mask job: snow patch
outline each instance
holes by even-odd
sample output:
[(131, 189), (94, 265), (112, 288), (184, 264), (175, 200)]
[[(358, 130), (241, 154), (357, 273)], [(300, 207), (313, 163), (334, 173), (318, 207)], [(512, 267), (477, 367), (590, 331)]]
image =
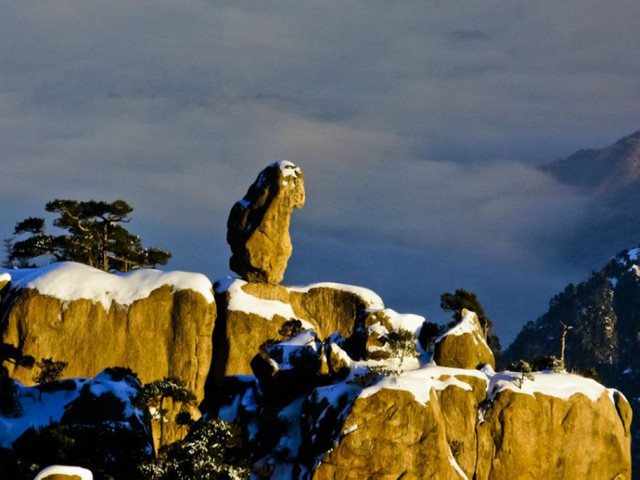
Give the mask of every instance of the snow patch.
[[(556, 373), (551, 371), (533, 372), (534, 380), (524, 379), (521, 387), (517, 386), (523, 375), (519, 372), (504, 371), (487, 375), (490, 381), (487, 398), (492, 399), (501, 391), (508, 390), (533, 396), (537, 393), (567, 400), (575, 394), (581, 393), (593, 401), (597, 401), (608, 389), (594, 380), (564, 372)], [(488, 373), (488, 368), (482, 370)]]
[[(83, 264), (72, 262), (61, 262), (37, 268), (11, 270), (12, 289), (23, 288), (35, 289), (41, 294), (51, 296), (67, 302), (86, 298), (94, 303), (101, 303), (105, 310), (109, 309), (112, 303), (127, 306), (138, 300), (148, 297), (152, 291), (165, 285), (172, 287), (172, 291), (191, 290), (199, 293), (211, 304), (214, 300), (211, 283), (207, 277), (201, 274), (176, 271), (164, 272), (153, 269), (142, 269), (122, 274), (108, 273)], [(0, 274), (9, 273), (0, 271)]]
[(382, 389), (401, 390), (406, 391), (412, 394), (417, 402), (425, 406), (428, 401), (432, 390), (438, 391), (446, 389), (450, 386), (454, 386), (470, 392), (472, 389), (471, 385), (457, 378), (456, 375), (474, 376), (474, 377), (486, 380), (486, 376), (482, 372), (474, 370), (469, 370), (445, 367), (441, 367), (431, 364), (423, 368), (404, 372), (397, 376), (386, 376), (374, 385), (364, 389), (359, 396), (361, 398), (366, 398), (377, 393)]
[(248, 283), (244, 280), (227, 277), (216, 282), (216, 293), (228, 292), (229, 298), (228, 311), (240, 311), (249, 314), (254, 314), (272, 321), (275, 316), (279, 316), (288, 319), (296, 319), (291, 305), (275, 300), (267, 300), (256, 297), (245, 292), (242, 287)]
[(448, 458), (450, 463), (454, 469), (460, 476), (463, 480), (468, 480), (468, 477), (464, 472), (460, 466), (451, 453), (450, 454)]
[(53, 465), (45, 468), (36, 476), (34, 480), (40, 480), (53, 475), (61, 475), (76, 476), (80, 478), (80, 480), (93, 480), (93, 476), (91, 471), (87, 469), (81, 467), (71, 466), (57, 465)]
[(439, 343), (447, 336), (453, 335), (456, 336), (467, 334), (471, 334), (474, 341), (477, 345), (479, 339), (485, 340), (478, 330), (474, 321), (475, 313), (468, 310), (459, 323), (436, 339), (435, 343)]
[(394, 331), (403, 330), (407, 330), (417, 334), (425, 321), (425, 317), (414, 314), (400, 314), (391, 309), (385, 309), (384, 312), (388, 318)]
[(282, 173), (283, 177), (287, 177), (291, 176), (298, 179), (298, 174), (302, 172), (296, 165), (289, 161), (285, 160), (281, 160), (281, 161), (271, 164), (271, 166), (279, 168), (280, 172)]
[(344, 430), (341, 435), (343, 437), (351, 433), (356, 430), (357, 430), (358, 426), (357, 424), (354, 424)]
[(629, 259), (632, 261), (636, 261), (640, 255), (640, 247), (638, 248), (634, 248), (629, 250), (627, 254)]

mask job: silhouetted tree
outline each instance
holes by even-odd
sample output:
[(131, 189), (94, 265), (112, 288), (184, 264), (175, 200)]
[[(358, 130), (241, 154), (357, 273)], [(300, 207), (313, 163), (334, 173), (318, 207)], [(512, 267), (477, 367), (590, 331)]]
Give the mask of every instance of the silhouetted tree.
[(30, 217), (16, 224), (14, 235), (27, 237), (10, 244), (9, 264), (23, 267), (28, 266), (33, 258), (42, 255), (52, 255), (58, 260), (72, 260), (105, 270), (127, 271), (141, 267), (163, 265), (172, 257), (168, 251), (157, 248), (143, 248), (139, 237), (132, 234), (121, 224), (130, 222), (133, 208), (122, 200), (110, 202), (90, 200), (85, 202), (57, 199), (46, 204), (45, 211), (58, 214), (52, 225), (69, 233), (57, 236), (47, 233), (44, 218)]
[(449, 324), (452, 326), (459, 322), (462, 318), (461, 310), (466, 309), (472, 311), (476, 314), (483, 329), (484, 335), (488, 345), (491, 349), (496, 357), (500, 357), (501, 347), (499, 338), (491, 332), (493, 325), (490, 319), (486, 315), (483, 308), (478, 299), (476, 294), (463, 289), (457, 289), (454, 294), (448, 293), (441, 294), (440, 303), (441, 308), (446, 312), (452, 312), (454, 321)]

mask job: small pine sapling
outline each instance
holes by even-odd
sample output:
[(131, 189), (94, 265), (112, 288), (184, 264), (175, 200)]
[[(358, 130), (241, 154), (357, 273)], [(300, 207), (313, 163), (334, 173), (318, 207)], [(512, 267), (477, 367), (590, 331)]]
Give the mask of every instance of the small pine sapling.
[(510, 370), (522, 373), (520, 377), (516, 379), (517, 384), (518, 388), (522, 388), (525, 378), (531, 381), (536, 380), (532, 373), (532, 369), (531, 365), (527, 362), (523, 360), (519, 360), (509, 366), (509, 370)]

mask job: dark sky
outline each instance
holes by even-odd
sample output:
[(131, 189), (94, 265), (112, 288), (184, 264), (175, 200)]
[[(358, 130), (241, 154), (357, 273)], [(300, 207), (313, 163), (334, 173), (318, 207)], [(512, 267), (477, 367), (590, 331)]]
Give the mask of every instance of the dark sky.
[(168, 248), (175, 254), (169, 268), (203, 272), (213, 279), (228, 274), (225, 229), (228, 212), (266, 164), (286, 158), (303, 168), (307, 187), (307, 206), (293, 215), (292, 230), (294, 253), (284, 282), (336, 281), (367, 286), (378, 292), (392, 309), (426, 315), (433, 322), (447, 319), (439, 310), (439, 293), (461, 287), (476, 291), (506, 344), (525, 322), (542, 314), (550, 297), (570, 281), (582, 281), (589, 271), (565, 261), (566, 243), (585, 216), (587, 198), (541, 174), (536, 167), (584, 148), (603, 147), (639, 128), (640, 4), (637, 0), (602, 1), (331, 1), (125, 1), (59, 0), (48, 2), (0, 0), (0, 237), (10, 237), (15, 222), (27, 216), (42, 215), (45, 202), (54, 198), (126, 200), (136, 208), (130, 229), (142, 235), (143, 243)]

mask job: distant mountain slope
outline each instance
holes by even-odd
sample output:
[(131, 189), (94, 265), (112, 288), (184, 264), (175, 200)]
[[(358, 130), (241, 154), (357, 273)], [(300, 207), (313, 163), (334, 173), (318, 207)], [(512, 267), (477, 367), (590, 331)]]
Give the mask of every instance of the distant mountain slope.
[(566, 257), (573, 263), (592, 269), (600, 267), (612, 253), (640, 241), (640, 130), (602, 149), (580, 150), (572, 155), (541, 167), (544, 171), (566, 184), (577, 188), (590, 198), (591, 203), (582, 227), (567, 243)]
[(542, 168), (565, 183), (582, 187), (600, 195), (618, 196), (629, 188), (640, 187), (640, 130), (634, 133), (619, 140), (614, 144), (601, 149), (583, 149), (566, 158), (558, 160)]
[[(574, 370), (583, 371), (589, 367), (596, 367), (603, 382), (621, 390), (630, 402), (636, 419), (640, 418), (640, 247), (617, 254), (602, 270), (592, 273), (589, 279), (577, 285), (570, 284), (550, 301), (549, 310), (534, 322), (528, 322), (512, 344), (504, 353), (504, 362), (511, 362), (519, 359), (532, 360), (542, 355), (560, 355), (562, 330), (562, 322), (573, 327), (567, 334), (565, 357), (568, 372)], [(640, 423), (636, 420), (631, 427), (634, 440), (635, 479), (640, 477)]]

